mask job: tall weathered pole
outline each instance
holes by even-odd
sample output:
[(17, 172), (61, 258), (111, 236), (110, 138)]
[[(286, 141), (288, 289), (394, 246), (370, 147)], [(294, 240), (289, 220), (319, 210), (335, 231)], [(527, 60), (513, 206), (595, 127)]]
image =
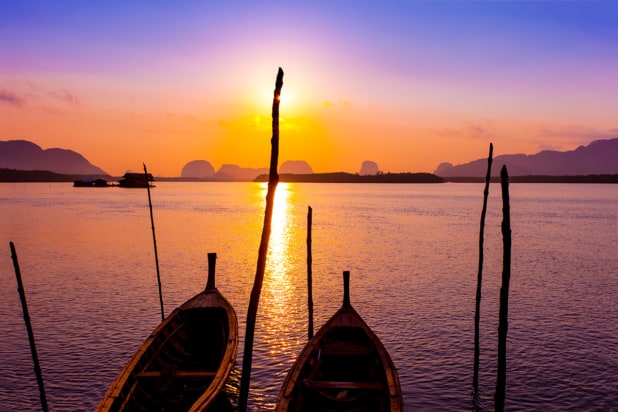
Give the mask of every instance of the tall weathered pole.
[(162, 293), (162, 288), (159, 268), (158, 253), (156, 240), (155, 229), (153, 214), (151, 198), (150, 191), (150, 186), (147, 169), (145, 163), (143, 163), (144, 172), (147, 191), (148, 195), (148, 199), (150, 215), (152, 233), (154, 248), (154, 252), (156, 268), (158, 287), (160, 304), (161, 316), (162, 322), (165, 318), (164, 311), (164, 307)]
[(491, 170), (493, 151), (493, 144), (490, 143), (487, 169), (484, 193), (484, 197), (480, 223), (479, 244), (479, 257), (477, 279), (476, 301), (475, 312), (475, 325), (474, 348), (474, 360), (473, 383), (473, 404), (474, 410), (480, 410), (480, 397), (478, 385), (478, 381), (480, 357), (480, 309), (482, 286), (483, 260), (484, 258), (484, 232), (491, 174)]
[(506, 351), (508, 324), (508, 305), (509, 289), (511, 270), (511, 238), (510, 215), (510, 204), (508, 186), (508, 175), (506, 166), (503, 166), (501, 172), (501, 180), (503, 207), (503, 212), (502, 231), (504, 252), (503, 259), (502, 285), (500, 291), (500, 304), (499, 317), (498, 340), (498, 366), (495, 398), (495, 411), (500, 412), (504, 411), (504, 406), (506, 394)]
[(15, 248), (14, 243), (10, 242), (11, 255), (17, 280), (18, 290), (20, 297), (23, 311), (23, 315), (29, 339), (31, 351), (39, 392), (42, 411), (46, 412), (49, 410), (47, 402), (42, 374), (36, 348), (34, 335), (30, 320), (28, 308), (19, 265)]
[(272, 107), (272, 131), (270, 168), (265, 210), (264, 222), (259, 251), (255, 278), (253, 288), (251, 292), (247, 315), (243, 361), (239, 399), (239, 412), (245, 412), (247, 407), (252, 361), (252, 355), (256, 318), (264, 275), (270, 235), (275, 192), (279, 179), (278, 173), (279, 137), (279, 110), (280, 96), (283, 83), (283, 72), (280, 67), (277, 74)]

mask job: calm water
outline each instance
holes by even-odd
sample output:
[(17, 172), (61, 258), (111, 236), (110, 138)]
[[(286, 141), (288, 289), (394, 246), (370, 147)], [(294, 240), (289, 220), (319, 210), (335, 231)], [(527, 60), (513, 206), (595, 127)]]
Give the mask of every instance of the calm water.
[[(315, 325), (319, 327), (341, 304), (343, 270), (351, 270), (351, 302), (388, 348), (398, 369), (407, 410), (470, 410), (473, 355), (474, 305), (478, 256), (478, 232), (483, 186), (477, 184), (406, 185), (279, 184), (267, 270), (258, 315), (250, 397), (250, 410), (271, 410), (284, 376), (306, 339), (306, 207), (313, 206), (313, 258)], [(0, 275), (0, 411), (39, 410), (38, 392), (9, 249), (9, 240), (16, 244), (51, 411), (92, 411), (124, 363), (161, 319), (146, 191), (115, 188), (74, 188), (69, 184), (4, 184), (0, 184)], [(539, 185), (511, 184), (513, 255), (509, 318), (506, 410), (618, 411), (618, 187), (614, 185)], [(235, 307), (241, 324), (241, 345), (262, 227), (265, 186), (251, 183), (158, 183), (152, 194), (166, 314), (204, 287), (206, 279), (206, 252), (217, 252), (217, 285)], [(499, 185), (492, 185), (487, 219), (482, 313), (480, 386), (484, 406), (490, 411), (495, 387), (499, 289), (502, 269), (501, 204)]]

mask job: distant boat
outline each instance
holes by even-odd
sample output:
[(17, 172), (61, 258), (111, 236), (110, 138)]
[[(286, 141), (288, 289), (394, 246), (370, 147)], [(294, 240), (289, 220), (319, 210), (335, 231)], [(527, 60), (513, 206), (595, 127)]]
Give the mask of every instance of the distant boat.
[(153, 177), (149, 172), (147, 175), (147, 179), (145, 173), (125, 173), (122, 179), (117, 182), (120, 187), (131, 188), (146, 188), (147, 186), (154, 187), (154, 185), (150, 182), (155, 181)]
[(87, 179), (79, 179), (74, 181), (74, 187), (109, 187), (113, 185), (109, 184), (105, 179), (98, 178), (100, 179), (91, 179), (85, 178)]
[(214, 263), (217, 255), (213, 253), (208, 255), (209, 261), (209, 273), (207, 285), (204, 291), (198, 294), (174, 310), (148, 337), (133, 357), (120, 372), (96, 410), (100, 412), (107, 411), (188, 411), (196, 412), (205, 411), (216, 402), (234, 366), (238, 347), (238, 324), (234, 309), (215, 286)]
[(344, 272), (344, 298), (342, 306), (305, 346), (290, 370), (281, 388), (276, 407), (276, 412), (309, 411), (355, 411), (394, 412), (403, 410), (402, 394), (397, 371), (387, 351), (379, 339), (350, 304), (349, 295), (349, 272)]

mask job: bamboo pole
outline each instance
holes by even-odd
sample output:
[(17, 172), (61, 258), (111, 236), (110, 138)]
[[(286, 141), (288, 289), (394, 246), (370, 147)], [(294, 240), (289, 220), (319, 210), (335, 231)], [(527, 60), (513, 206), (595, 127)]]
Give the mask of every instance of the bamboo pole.
[(308, 207), (307, 224), (307, 272), (308, 294), (308, 339), (311, 340), (314, 334), (313, 325), (313, 304), (312, 281), (312, 210), (311, 206)]
[(145, 163), (143, 163), (144, 172), (145, 176), (146, 187), (147, 189), (149, 206), (151, 225), (153, 239), (155, 260), (157, 277), (159, 297), (160, 303), (161, 316), (162, 322), (165, 318), (164, 311), (164, 307), (162, 293), (162, 288), (159, 267), (157, 245), (156, 241), (155, 228), (153, 214), (151, 198), (150, 191), (150, 186), (149, 182), (147, 169)]
[(14, 243), (10, 242), (11, 255), (17, 280), (18, 288), (22, 305), (23, 315), (27, 330), (36, 377), (39, 390), (42, 411), (46, 412), (49, 410), (47, 402), (41, 368), (37, 353), (34, 335), (29, 315), (25, 293), (21, 276), (21, 273), (15, 248)]
[(256, 318), (264, 275), (270, 235), (275, 192), (279, 179), (277, 170), (279, 150), (279, 111), (280, 95), (283, 82), (283, 72), (280, 67), (277, 74), (272, 107), (272, 128), (271, 151), (270, 170), (266, 201), (264, 221), (253, 288), (250, 297), (246, 323), (245, 340), (239, 400), (239, 412), (246, 412), (248, 399), (252, 361), (252, 355)]
[(479, 244), (479, 257), (477, 279), (476, 301), (475, 312), (475, 325), (474, 348), (474, 361), (473, 384), (473, 405), (475, 411), (480, 410), (480, 397), (478, 385), (479, 366), (480, 354), (480, 309), (482, 285), (482, 279), (484, 252), (484, 232), (491, 174), (492, 159), (493, 151), (493, 144), (490, 143), (487, 169), (482, 210), (480, 223)]
[(506, 351), (508, 324), (508, 305), (509, 287), (511, 271), (511, 238), (509, 193), (508, 188), (508, 174), (506, 166), (503, 166), (501, 172), (501, 180), (503, 207), (502, 233), (504, 246), (503, 259), (502, 285), (500, 291), (500, 306), (499, 317), (498, 340), (498, 366), (495, 399), (495, 410), (498, 412), (504, 411), (504, 406), (506, 394)]

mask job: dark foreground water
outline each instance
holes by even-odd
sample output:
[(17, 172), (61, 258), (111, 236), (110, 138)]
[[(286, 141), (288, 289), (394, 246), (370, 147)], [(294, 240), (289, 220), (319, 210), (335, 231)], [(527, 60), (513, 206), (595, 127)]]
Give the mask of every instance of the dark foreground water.
[[(388, 348), (399, 372), (406, 410), (471, 410), (474, 310), (478, 257), (478, 236), (483, 186), (479, 184), (403, 185), (279, 184), (268, 263), (258, 316), (250, 397), (250, 410), (272, 410), (283, 377), (306, 340), (306, 207), (313, 206), (313, 258), (315, 325), (319, 327), (341, 305), (343, 270), (351, 271), (351, 302)], [(146, 191), (115, 188), (74, 188), (69, 184), (4, 184), (0, 187), (0, 411), (40, 410), (37, 387), (9, 249), (9, 240), (16, 244), (51, 411), (92, 411), (126, 361), (161, 319)], [(511, 186), (513, 257), (509, 315), (506, 410), (618, 411), (618, 189), (615, 185), (515, 184)], [(241, 364), (246, 312), (255, 272), (263, 218), (265, 186), (251, 183), (158, 183), (152, 194), (166, 314), (204, 287), (207, 269), (206, 252), (217, 252), (217, 285), (236, 308), (241, 328)], [(484, 407), (491, 411), (495, 387), (499, 289), (502, 269), (501, 204), (499, 185), (492, 185), (487, 221), (482, 311), (480, 387)]]

